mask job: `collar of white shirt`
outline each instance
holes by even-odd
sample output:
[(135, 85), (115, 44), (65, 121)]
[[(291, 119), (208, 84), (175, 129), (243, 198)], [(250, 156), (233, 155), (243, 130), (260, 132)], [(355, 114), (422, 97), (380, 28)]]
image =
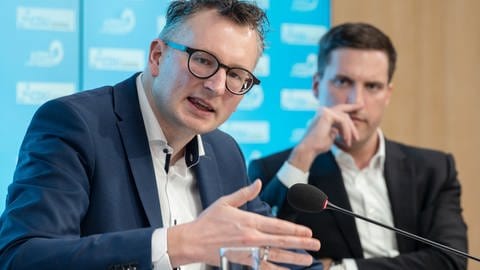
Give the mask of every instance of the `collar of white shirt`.
[[(385, 147), (385, 139), (383, 133), (381, 129), (377, 129), (377, 133), (379, 138), (379, 145), (375, 154), (369, 162), (369, 169), (373, 169), (383, 171), (385, 158), (386, 154)], [(348, 153), (344, 151), (334, 144), (331, 146), (331, 151), (335, 158), (338, 164), (351, 169), (358, 170), (356, 166), (352, 156)]]

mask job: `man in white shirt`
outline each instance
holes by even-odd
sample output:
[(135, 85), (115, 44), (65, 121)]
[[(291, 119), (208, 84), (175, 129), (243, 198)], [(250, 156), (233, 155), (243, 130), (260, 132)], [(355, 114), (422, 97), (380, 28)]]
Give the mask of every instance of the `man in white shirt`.
[(230, 246), (264, 246), (261, 264), (265, 269), (277, 269), (276, 262), (308, 267), (313, 262), (310, 254), (294, 252), (290, 249), (319, 250), (320, 242), (313, 238), (310, 228), (267, 216), (270, 208), (258, 198), (261, 187), (260, 180), (250, 184), (242, 153), (233, 138), (217, 129), (234, 111), (245, 93), (260, 82), (252, 73), (263, 50), (263, 25), (266, 19), (264, 12), (251, 2), (232, 0), (171, 1), (167, 14), (166, 25), (158, 38), (152, 41), (145, 70), (113, 86), (107, 86), (50, 101), (39, 108), (31, 122), (21, 148), (13, 182), (10, 186), (5, 209), (0, 221), (0, 269), (173, 269), (203, 269), (219, 265), (219, 248)]
[(297, 183), (307, 183), (317, 186), (327, 194), (332, 203), (366, 217), (422, 236), (463, 251), (467, 250), (466, 227), (461, 214), (460, 199), (460, 188), (452, 156), (441, 152), (408, 146), (385, 139), (380, 127), (381, 120), (390, 101), (393, 89), (392, 79), (396, 62), (396, 52), (390, 40), (383, 32), (371, 25), (362, 23), (347, 23), (333, 27), (319, 41), (318, 70), (313, 79), (313, 94), (319, 101), (320, 106), (300, 142), (295, 147), (251, 162), (249, 168), (250, 179), (261, 178), (264, 184), (261, 197), (270, 204), (279, 217), (308, 226), (313, 230), (314, 236), (322, 240), (322, 250), (311, 253), (323, 261), (326, 269), (336, 270), (341, 269), (466, 269), (465, 259), (422, 244), (370, 223), (350, 217), (338, 212), (324, 211), (318, 214), (298, 213), (285, 202), (285, 195), (288, 188)]

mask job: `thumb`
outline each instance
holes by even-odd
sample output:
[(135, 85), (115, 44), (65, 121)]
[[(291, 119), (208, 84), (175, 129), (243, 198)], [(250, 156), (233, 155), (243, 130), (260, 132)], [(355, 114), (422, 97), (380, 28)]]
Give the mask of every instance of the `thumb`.
[(262, 184), (259, 178), (253, 182), (253, 183), (248, 186), (242, 188), (224, 197), (224, 202), (229, 205), (237, 208), (252, 200), (259, 195), (261, 188)]

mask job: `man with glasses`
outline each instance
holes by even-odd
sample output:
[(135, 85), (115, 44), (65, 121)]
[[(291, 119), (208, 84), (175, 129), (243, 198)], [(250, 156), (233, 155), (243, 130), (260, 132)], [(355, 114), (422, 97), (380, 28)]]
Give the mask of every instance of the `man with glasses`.
[(312, 257), (305, 253), (294, 253), (290, 249), (318, 250), (320, 245), (307, 227), (266, 216), (270, 208), (257, 198), (262, 182), (249, 183), (243, 157), (238, 146), (231, 137), (217, 129), (233, 112), (246, 92), (261, 81), (251, 74), (263, 50), (263, 26), (266, 20), (264, 12), (252, 3), (233, 0), (171, 1), (167, 15), (167, 22), (158, 39), (152, 41), (145, 70), (116, 85), (83, 92), (47, 102), (35, 114), (22, 144), (13, 182), (10, 186), (5, 209), (0, 222), (0, 269), (144, 269), (202, 269), (219, 265), (219, 248), (223, 246), (266, 246), (261, 267), (276, 269), (275, 262), (304, 266), (312, 263)]

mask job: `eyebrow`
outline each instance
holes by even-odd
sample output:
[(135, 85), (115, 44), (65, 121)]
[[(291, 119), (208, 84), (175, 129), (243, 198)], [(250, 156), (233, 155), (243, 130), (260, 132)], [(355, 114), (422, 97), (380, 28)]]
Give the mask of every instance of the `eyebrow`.
[(336, 74), (331, 80), (332, 81), (340, 79), (349, 81), (350, 82), (354, 82), (354, 80), (348, 76), (340, 74)]
[[(341, 79), (346, 80), (351, 83), (356, 81), (354, 79), (346, 75), (341, 74), (337, 74), (330, 80), (334, 81), (333, 80)], [(363, 81), (363, 85), (371, 84), (378, 85), (383, 87), (388, 84), (381, 81), (375, 80), (369, 80), (364, 82)]]

